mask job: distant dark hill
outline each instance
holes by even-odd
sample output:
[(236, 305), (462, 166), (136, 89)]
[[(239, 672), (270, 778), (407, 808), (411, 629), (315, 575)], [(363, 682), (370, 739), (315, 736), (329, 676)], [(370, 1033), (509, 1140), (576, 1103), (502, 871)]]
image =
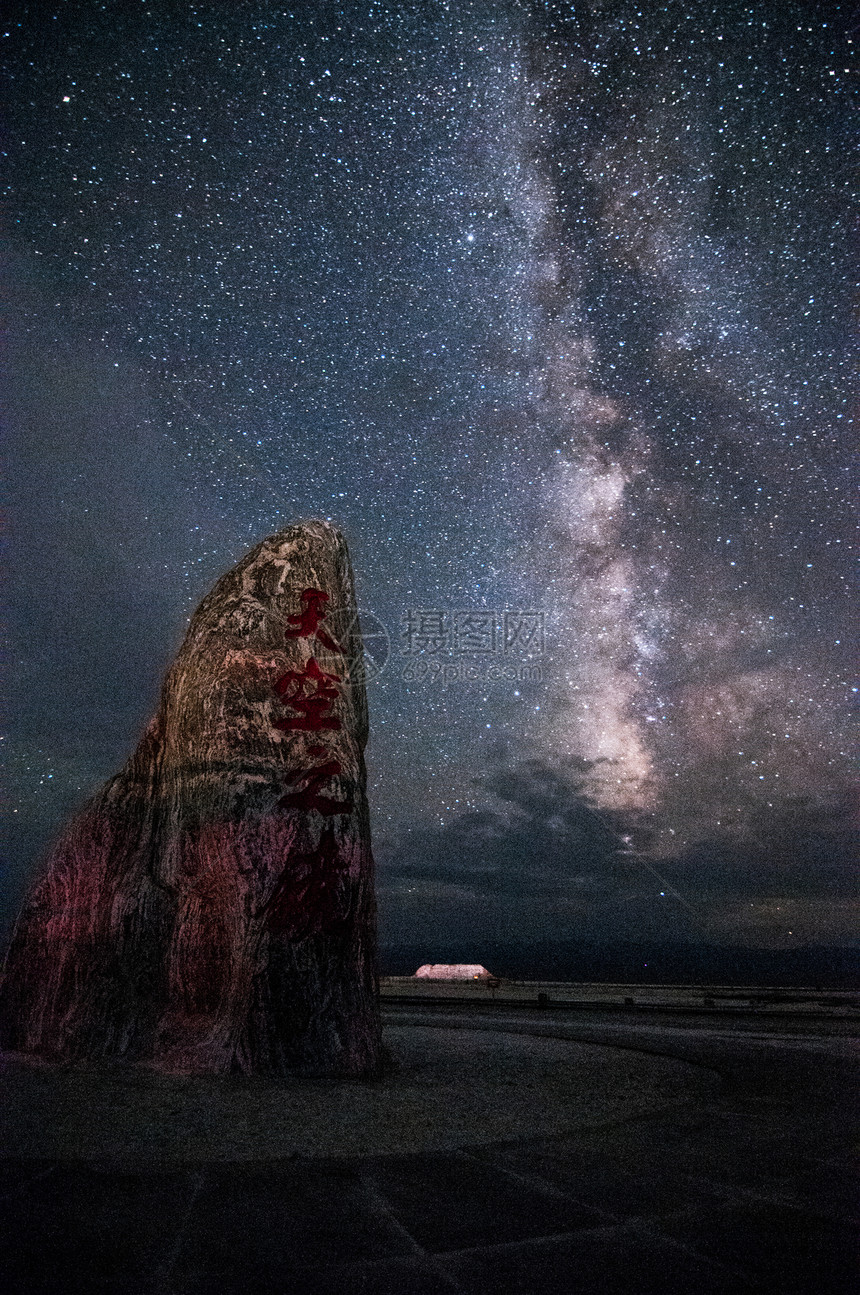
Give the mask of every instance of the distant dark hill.
[(602, 945), (568, 941), (516, 946), (479, 941), (469, 946), (462, 942), (382, 946), (380, 955), (382, 975), (410, 975), (423, 963), (481, 962), (495, 975), (513, 979), (669, 984), (698, 984), (798, 986), (851, 989), (860, 986), (860, 948), (816, 946), (779, 950), (691, 944), (625, 943)]

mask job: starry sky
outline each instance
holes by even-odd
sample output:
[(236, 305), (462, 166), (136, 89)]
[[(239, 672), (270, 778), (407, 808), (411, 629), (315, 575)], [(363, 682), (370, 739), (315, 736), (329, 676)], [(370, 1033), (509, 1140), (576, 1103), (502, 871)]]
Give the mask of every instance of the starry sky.
[(370, 657), (368, 770), (383, 945), (460, 942), (647, 939), (773, 949), (849, 944), (860, 926), (851, 850), (849, 723), (857, 694), (850, 678), (851, 160), (847, 75), (860, 31), (848, 5), (804, 2), (371, 0), (287, 5), (246, 0), (15, 3), (2, 34), (7, 80), (8, 529), (7, 926), (53, 833), (133, 750), (194, 607), (216, 579), (261, 538), (302, 517), (330, 517), (349, 541)]

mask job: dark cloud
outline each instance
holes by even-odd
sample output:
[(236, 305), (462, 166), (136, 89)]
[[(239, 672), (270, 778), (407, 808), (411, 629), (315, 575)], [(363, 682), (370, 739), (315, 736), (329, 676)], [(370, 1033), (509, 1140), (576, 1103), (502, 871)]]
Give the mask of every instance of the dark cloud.
[(860, 898), (856, 863), (860, 853), (860, 834), (850, 803), (822, 804), (809, 798), (795, 798), (759, 815), (752, 839), (701, 841), (679, 856), (659, 863), (660, 870), (679, 888), (702, 897), (703, 901), (783, 897), (789, 899), (820, 898), (834, 901)]
[(551, 931), (609, 945), (647, 940), (720, 942), (740, 938), (761, 946), (802, 933), (818, 937), (829, 924), (843, 941), (851, 931), (851, 915), (859, 899), (856, 871), (858, 834), (849, 803), (823, 804), (807, 799), (788, 800), (759, 818), (755, 837), (707, 839), (665, 859), (650, 847), (654, 832), (653, 815), (600, 810), (589, 793), (592, 771), (588, 762), (572, 757), (555, 767), (537, 758), (511, 763), (506, 752), (496, 749), (484, 777), (474, 779), (491, 797), (489, 807), (467, 812), (440, 826), (416, 828), (378, 851), (383, 918), (390, 943), (406, 939), (420, 911), (431, 911), (439, 938), (493, 939), (501, 929), (519, 941), (543, 938)]
[(621, 844), (618, 828), (609, 814), (598, 811), (584, 790), (586, 770), (580, 761), (571, 762), (577, 774), (573, 780), (536, 758), (508, 767), (498, 767), (477, 782), (496, 804), (492, 807), (467, 811), (437, 829), (412, 830), (399, 846), (388, 850), (382, 882), (389, 887), (415, 879), (433, 879), (465, 888), (475, 894), (507, 898), (551, 899), (573, 891), (580, 897), (597, 894), (608, 886), (608, 875), (617, 862)]

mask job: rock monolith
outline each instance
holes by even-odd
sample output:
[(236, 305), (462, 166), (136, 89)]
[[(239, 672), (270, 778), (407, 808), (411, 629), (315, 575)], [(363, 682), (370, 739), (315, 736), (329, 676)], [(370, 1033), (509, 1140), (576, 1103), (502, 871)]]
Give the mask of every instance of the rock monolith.
[(100, 790), (61, 834), (18, 919), (0, 987), (0, 1046), (57, 1060), (123, 1059), (178, 1073), (304, 1074), (370, 1077), (380, 1072), (382, 1057), (376, 962), (376, 914), (364, 754), (368, 720), (362, 652), (351, 567), (345, 540), (328, 522), (300, 523), (264, 540), (217, 583), (191, 619), (185, 640), (165, 679), (157, 712), (125, 767)]

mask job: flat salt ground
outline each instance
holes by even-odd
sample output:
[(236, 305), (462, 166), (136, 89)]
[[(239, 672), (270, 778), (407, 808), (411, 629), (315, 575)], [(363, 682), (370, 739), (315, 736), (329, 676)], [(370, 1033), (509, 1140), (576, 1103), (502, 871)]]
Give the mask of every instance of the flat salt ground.
[(336, 1157), (440, 1151), (523, 1138), (558, 1135), (713, 1096), (721, 1084), (715, 1072), (678, 1060), (600, 1045), (491, 1030), (390, 1024), (384, 1036), (399, 1069), (378, 1082), (330, 1084), (292, 1079), (283, 1083), (259, 1078), (162, 1076), (139, 1068), (59, 1068), (7, 1053), (0, 1077), (0, 1142), (4, 1158), (133, 1161), (137, 1163), (229, 1162), (297, 1156)]

